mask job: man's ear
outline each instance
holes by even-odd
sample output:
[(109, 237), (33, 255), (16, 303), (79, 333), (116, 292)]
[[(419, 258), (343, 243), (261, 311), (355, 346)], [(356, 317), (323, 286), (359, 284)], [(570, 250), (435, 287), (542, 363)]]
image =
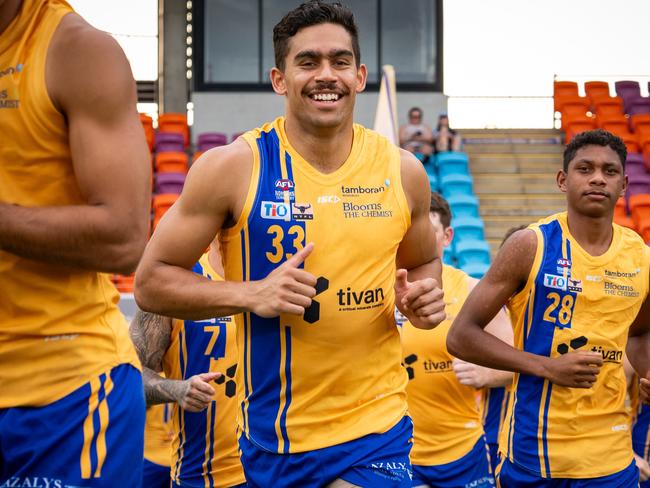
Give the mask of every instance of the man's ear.
[(286, 95), (287, 91), (285, 79), (283, 72), (278, 69), (277, 67), (273, 67), (270, 72), (270, 79), (274, 92), (279, 95)]

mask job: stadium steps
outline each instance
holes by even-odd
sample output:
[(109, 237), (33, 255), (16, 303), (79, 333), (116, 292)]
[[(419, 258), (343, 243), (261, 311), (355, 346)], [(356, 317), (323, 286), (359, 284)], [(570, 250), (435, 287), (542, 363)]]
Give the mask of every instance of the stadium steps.
[(495, 129), (475, 130), (459, 130), (464, 140), (464, 150), (469, 156), (470, 168), (474, 181), (474, 189), (480, 201), (480, 213), (485, 225), (485, 234), (494, 256), (505, 233), (512, 227), (532, 223), (547, 215), (563, 210), (565, 199), (557, 187), (555, 180), (556, 173), (561, 167), (563, 149), (563, 133), (557, 130), (537, 129)]

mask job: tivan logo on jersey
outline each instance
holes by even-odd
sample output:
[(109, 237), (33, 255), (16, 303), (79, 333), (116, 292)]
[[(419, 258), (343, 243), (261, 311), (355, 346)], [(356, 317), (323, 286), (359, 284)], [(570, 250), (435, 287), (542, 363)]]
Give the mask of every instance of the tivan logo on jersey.
[(567, 259), (561, 258), (557, 260), (557, 273), (561, 275), (565, 275), (570, 269), (571, 265), (571, 261)]
[(351, 287), (347, 287), (346, 289), (340, 289), (337, 291), (338, 303), (340, 307), (338, 311), (348, 311), (368, 309), (377, 307), (382, 305), (385, 299), (383, 287), (372, 289), (356, 291), (351, 289)]
[(312, 220), (314, 217), (312, 205), (308, 203), (293, 203), (292, 206), (292, 218), (295, 220)]
[(282, 220), (287, 221), (291, 221), (291, 208), (290, 204), (280, 202), (262, 201), (261, 203), (260, 214), (263, 219)]
[(549, 288), (559, 289), (565, 291), (567, 286), (567, 278), (558, 275), (548, 274), (544, 274), (544, 285)]
[(618, 363), (619, 365), (622, 361), (623, 357), (623, 351), (614, 349), (605, 349), (601, 346), (593, 346), (590, 350), (601, 354), (604, 362)]

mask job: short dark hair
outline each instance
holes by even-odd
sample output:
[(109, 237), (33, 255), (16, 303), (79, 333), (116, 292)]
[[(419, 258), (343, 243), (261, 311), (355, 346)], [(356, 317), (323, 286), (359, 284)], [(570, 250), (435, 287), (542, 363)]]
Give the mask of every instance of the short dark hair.
[(409, 118), (414, 112), (418, 112), (421, 115), (423, 115), (423, 110), (418, 107), (411, 107), (413, 108), (409, 109), (408, 114)]
[(596, 129), (580, 133), (571, 140), (565, 149), (563, 157), (563, 170), (567, 173), (570, 161), (574, 159), (578, 150), (589, 145), (596, 145), (605, 147), (609, 147), (618, 155), (624, 170), (627, 156), (627, 150), (625, 144), (621, 138), (603, 129)]
[(505, 243), (515, 232), (528, 228), (528, 225), (523, 224), (518, 226), (512, 227), (507, 230), (500, 244), (499, 248), (503, 247)]
[(451, 218), (452, 216), (448, 202), (437, 192), (431, 192), (430, 208), (429, 211), (435, 213), (439, 215), (440, 221), (444, 229), (448, 228), (451, 223)]
[(289, 51), (289, 40), (301, 29), (312, 26), (327, 23), (337, 24), (343, 27), (350, 35), (356, 64), (359, 68), (361, 57), (358, 36), (358, 28), (355, 22), (353, 13), (350, 9), (338, 2), (328, 3), (322, 0), (310, 0), (300, 5), (285, 15), (275, 26), (273, 30), (273, 41), (276, 67), (282, 71), (285, 67), (285, 61)]

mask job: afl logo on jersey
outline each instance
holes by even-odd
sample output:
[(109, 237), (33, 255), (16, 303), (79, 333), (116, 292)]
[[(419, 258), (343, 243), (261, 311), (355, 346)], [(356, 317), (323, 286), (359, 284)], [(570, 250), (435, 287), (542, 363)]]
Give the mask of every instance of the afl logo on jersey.
[(294, 184), (292, 180), (288, 179), (277, 179), (275, 183), (275, 188), (282, 191), (288, 191), (294, 188)]

